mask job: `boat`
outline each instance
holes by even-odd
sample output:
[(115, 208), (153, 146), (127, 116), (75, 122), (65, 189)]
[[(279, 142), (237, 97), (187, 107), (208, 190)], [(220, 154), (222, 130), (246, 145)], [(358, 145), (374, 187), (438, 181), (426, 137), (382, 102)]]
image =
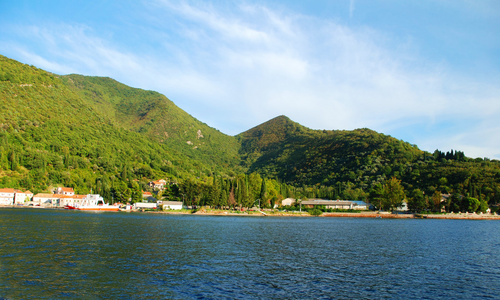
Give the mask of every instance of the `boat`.
[(66, 209), (82, 210), (89, 211), (119, 211), (120, 207), (116, 205), (110, 205), (104, 202), (104, 200), (100, 195), (96, 194), (90, 194), (85, 198), (84, 198), (82, 202), (78, 204), (72, 205), (66, 205), (65, 208)]

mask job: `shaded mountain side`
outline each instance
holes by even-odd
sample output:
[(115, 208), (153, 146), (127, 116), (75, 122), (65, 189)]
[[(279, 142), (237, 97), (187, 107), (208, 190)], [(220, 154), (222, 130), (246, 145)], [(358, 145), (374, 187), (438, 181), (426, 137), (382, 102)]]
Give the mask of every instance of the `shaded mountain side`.
[(367, 129), (358, 129), (350, 131), (338, 130), (313, 130), (306, 128), (284, 116), (279, 116), (238, 135), (241, 144), (240, 153), (243, 165), (251, 172), (257, 172), (267, 177), (278, 178), (295, 186), (314, 186), (318, 188), (336, 187), (333, 195), (342, 195), (342, 188), (353, 191), (349, 197), (366, 199), (377, 184), (382, 184), (392, 176), (401, 180), (409, 195), (414, 191), (421, 194), (431, 195), (436, 191), (443, 193), (457, 193), (481, 198), (486, 197), (496, 203), (500, 201), (500, 163), (496, 161), (485, 161), (481, 159), (471, 159), (464, 156), (462, 152), (452, 151), (445, 154), (437, 150), (432, 154), (421, 150), (416, 146), (389, 136)]
[(425, 153), (417, 148), (417, 147), (393, 138), (368, 129), (359, 129), (351, 131), (312, 130), (292, 121), (284, 116), (280, 116), (238, 135), (242, 145), (240, 152), (244, 161), (250, 172), (257, 172), (270, 176), (276, 176), (288, 182), (311, 185), (318, 184), (332, 185), (339, 181), (352, 181), (369, 173), (370, 176), (379, 175), (378, 180), (385, 177), (381, 175), (391, 175), (384, 169), (391, 166), (413, 162)]

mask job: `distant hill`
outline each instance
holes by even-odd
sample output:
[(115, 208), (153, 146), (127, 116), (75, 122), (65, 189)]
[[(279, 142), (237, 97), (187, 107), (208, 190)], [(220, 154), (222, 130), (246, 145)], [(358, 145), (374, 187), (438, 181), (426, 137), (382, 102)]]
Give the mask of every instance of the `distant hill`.
[(238, 135), (241, 144), (240, 153), (244, 166), (251, 172), (255, 172), (271, 178), (278, 178), (295, 186), (309, 186), (313, 195), (325, 198), (336, 198), (348, 196), (352, 199), (363, 199), (370, 200), (375, 187), (392, 177), (400, 179), (409, 196), (413, 191), (430, 197), (436, 191), (446, 194), (457, 193), (474, 197), (496, 203), (500, 203), (500, 161), (467, 158), (462, 152), (452, 150), (446, 153), (436, 150), (433, 154), (420, 150), (417, 146), (365, 128), (350, 131), (338, 130), (311, 130), (282, 115)]
[(280, 116), (238, 135), (242, 145), (240, 152), (250, 171), (278, 177), (288, 182), (311, 185), (318, 184), (333, 185), (337, 182), (355, 181), (367, 175), (373, 180), (380, 181), (393, 174), (386, 169), (398, 165), (413, 162), (425, 154), (417, 147), (393, 138), (368, 129), (360, 129), (349, 131), (312, 130), (292, 121), (284, 116)]
[[(404, 187), (408, 199), (431, 196), (435, 192), (465, 195), (494, 203), (500, 203), (500, 162), (466, 157), (463, 152), (456, 151), (428, 153), (411, 144), (366, 128), (349, 131), (339, 130), (311, 130), (283, 116), (279, 116), (235, 136), (229, 136), (201, 122), (182, 110), (166, 97), (156, 92), (129, 87), (110, 78), (75, 75), (61, 76), (0, 56), (0, 187), (21, 187), (37, 192), (61, 185), (74, 187), (78, 193), (87, 193), (93, 188), (108, 197), (135, 195), (146, 188), (149, 180), (163, 178), (178, 182), (196, 182), (217, 189), (220, 198), (240, 197), (246, 197), (242, 187), (253, 185), (253, 197), (257, 197), (260, 176), (276, 180), (271, 189), (275, 199), (288, 196), (361, 199), (369, 201), (374, 199), (377, 189), (392, 177), (399, 179)], [(213, 193), (206, 190), (204, 198), (210, 198)]]

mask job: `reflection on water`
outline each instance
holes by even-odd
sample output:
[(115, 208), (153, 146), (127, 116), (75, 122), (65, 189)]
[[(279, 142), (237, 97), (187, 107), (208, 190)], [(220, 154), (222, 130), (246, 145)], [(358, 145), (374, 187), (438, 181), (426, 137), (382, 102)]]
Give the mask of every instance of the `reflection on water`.
[(72, 211), (33, 209), (0, 209), (0, 297), (16, 299), (63, 298), (187, 299), (196, 298), (226, 299), (309, 298), (399, 298), (410, 299), (431, 298), (498, 298), (500, 293), (500, 223), (495, 221), (384, 219), (248, 217), (170, 215), (135, 213), (95, 213)]

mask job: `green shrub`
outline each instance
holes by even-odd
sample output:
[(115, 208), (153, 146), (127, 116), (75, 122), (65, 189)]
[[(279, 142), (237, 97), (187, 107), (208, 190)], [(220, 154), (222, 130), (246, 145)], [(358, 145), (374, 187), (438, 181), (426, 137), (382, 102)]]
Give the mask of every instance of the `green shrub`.
[(323, 213), (322, 212), (320, 209), (314, 208), (316, 209), (309, 210), (308, 213), (313, 216), (319, 216)]

